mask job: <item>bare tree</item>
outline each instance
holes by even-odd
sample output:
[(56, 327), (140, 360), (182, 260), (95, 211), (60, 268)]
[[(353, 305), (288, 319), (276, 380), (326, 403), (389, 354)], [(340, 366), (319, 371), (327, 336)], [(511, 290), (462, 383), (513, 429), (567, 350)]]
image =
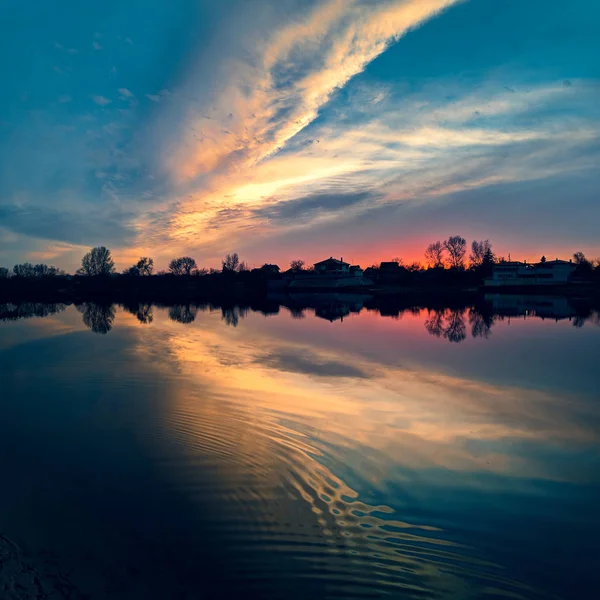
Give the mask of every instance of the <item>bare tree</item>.
[(471, 253), (469, 259), (472, 267), (476, 268), (481, 267), (486, 259), (486, 254), (488, 257), (491, 252), (491, 245), (489, 240), (484, 240), (480, 241), (474, 240), (471, 246)]
[(443, 243), (440, 241), (436, 241), (428, 246), (424, 254), (426, 259), (429, 266), (435, 268), (440, 268), (444, 266), (444, 253), (445, 249)]
[(444, 247), (448, 252), (449, 256), (450, 266), (455, 269), (460, 269), (464, 268), (464, 261), (466, 253), (467, 242), (463, 237), (456, 235), (458, 236), (452, 236), (444, 241)]
[(172, 274), (180, 276), (183, 275), (190, 275), (193, 270), (197, 268), (196, 262), (193, 258), (189, 257), (182, 257), (171, 260), (169, 264), (169, 270)]
[(152, 258), (146, 257), (141, 257), (139, 261), (135, 264), (127, 269), (123, 273), (124, 275), (141, 276), (149, 276), (152, 274), (154, 267), (154, 262)]
[(34, 277), (34, 266), (30, 263), (25, 263), (19, 264), (14, 265), (13, 270), (14, 276), (24, 278), (30, 278)]
[(53, 277), (66, 275), (64, 271), (52, 265), (40, 264), (33, 265), (30, 263), (24, 263), (22, 264), (18, 264), (13, 267), (13, 272), (16, 277), (29, 278)]
[(305, 261), (300, 259), (296, 259), (298, 260), (292, 260), (290, 263), (290, 270), (293, 272), (298, 272), (304, 270)]
[(239, 257), (237, 253), (232, 254), (227, 254), (225, 258), (222, 261), (222, 268), (223, 272), (235, 272), (247, 269), (245, 263), (240, 263)]
[(115, 272), (114, 262), (111, 256), (110, 250), (103, 246), (99, 247), (95, 247), (82, 258), (82, 265), (79, 273), (89, 276), (94, 276), (109, 275)]
[(148, 257), (141, 257), (139, 261), (137, 262), (136, 267), (139, 273), (144, 276), (151, 276), (154, 269), (154, 262), (152, 258)]
[(578, 265), (582, 265), (585, 264), (589, 262), (585, 256), (584, 253), (579, 251), (580, 252), (576, 252), (573, 254), (573, 258), (574, 262)]

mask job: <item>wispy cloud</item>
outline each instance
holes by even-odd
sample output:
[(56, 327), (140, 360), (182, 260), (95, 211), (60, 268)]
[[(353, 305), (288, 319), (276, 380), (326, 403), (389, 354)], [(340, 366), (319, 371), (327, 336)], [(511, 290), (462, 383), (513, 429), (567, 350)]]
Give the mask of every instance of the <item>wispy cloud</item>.
[(100, 106), (104, 106), (111, 103), (111, 100), (106, 98), (106, 97), (99, 95), (93, 95), (92, 98), (93, 102)]

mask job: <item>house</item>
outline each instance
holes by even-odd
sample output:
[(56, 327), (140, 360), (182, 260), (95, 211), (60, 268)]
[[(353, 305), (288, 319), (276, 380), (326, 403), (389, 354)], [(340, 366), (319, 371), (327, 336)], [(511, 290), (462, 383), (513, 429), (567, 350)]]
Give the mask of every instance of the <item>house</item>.
[(517, 261), (502, 262), (494, 265), (492, 276), (484, 281), (485, 287), (530, 286), (559, 285), (565, 285), (570, 282), (571, 277), (577, 266), (570, 261), (557, 260), (547, 261), (533, 264)]
[(273, 274), (277, 274), (280, 272), (280, 268), (278, 265), (272, 264), (264, 264), (258, 270), (263, 273)]
[(380, 266), (378, 272), (378, 279), (379, 283), (390, 284), (398, 284), (402, 279), (406, 272), (406, 271), (397, 261), (385, 261), (380, 263)]
[(339, 260), (331, 257), (322, 261), (321, 261), (314, 264), (314, 269), (315, 273), (324, 274), (324, 273), (331, 274), (349, 274), (350, 264), (345, 262), (341, 259)]
[(295, 289), (338, 289), (342, 288), (349, 289), (365, 287), (373, 285), (372, 281), (364, 277), (363, 270), (357, 265), (352, 265), (342, 260), (331, 257), (322, 261), (315, 263), (312, 271), (302, 271), (290, 274), (292, 279), (289, 284), (289, 287)]

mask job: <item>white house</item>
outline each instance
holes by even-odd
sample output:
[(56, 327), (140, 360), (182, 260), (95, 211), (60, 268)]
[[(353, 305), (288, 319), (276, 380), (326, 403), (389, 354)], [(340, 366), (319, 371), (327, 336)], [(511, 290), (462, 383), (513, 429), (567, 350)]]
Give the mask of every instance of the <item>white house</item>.
[(569, 261), (565, 261), (557, 259), (556, 260), (530, 264), (523, 262), (513, 261), (497, 263), (493, 268), (492, 277), (485, 280), (485, 287), (528, 286), (561, 285), (566, 285), (570, 280), (572, 273), (576, 270), (576, 265)]

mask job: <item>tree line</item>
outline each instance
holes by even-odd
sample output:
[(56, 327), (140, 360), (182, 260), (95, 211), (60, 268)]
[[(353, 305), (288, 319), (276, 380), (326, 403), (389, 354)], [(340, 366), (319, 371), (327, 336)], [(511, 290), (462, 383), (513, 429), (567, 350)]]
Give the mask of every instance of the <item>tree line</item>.
[[(405, 270), (413, 273), (427, 269), (448, 270), (459, 272), (469, 269), (481, 276), (486, 276), (491, 273), (493, 265), (505, 261), (505, 257), (497, 257), (489, 240), (472, 240), (470, 250), (466, 239), (459, 235), (453, 235), (442, 241), (438, 240), (429, 244), (424, 253), (425, 265), (417, 262), (405, 266), (401, 258), (391, 259)], [(236, 252), (225, 256), (221, 262), (221, 270), (200, 268), (195, 259), (189, 256), (182, 256), (170, 260), (167, 271), (158, 271), (156, 275), (193, 276), (201, 276), (209, 274), (229, 274), (246, 272), (250, 270), (246, 262), (242, 261)], [(92, 277), (117, 275), (114, 261), (110, 250), (102, 245), (92, 249), (83, 256), (80, 267), (74, 275)], [(0, 280), (11, 277), (34, 279), (65, 276), (65, 271), (52, 265), (23, 263), (14, 265), (12, 271), (4, 267), (0, 267)], [(121, 275), (132, 277), (143, 277), (155, 274), (153, 258), (141, 256), (138, 261), (121, 272)], [(576, 252), (571, 256), (580, 274), (600, 273), (600, 260), (590, 260), (581, 252)], [(305, 261), (298, 259), (290, 262), (289, 271), (295, 273), (307, 270)], [(279, 272), (279, 266), (265, 264), (256, 271)], [(540, 262), (545, 262), (546, 258), (542, 255)], [(375, 264), (370, 269), (379, 269)]]

